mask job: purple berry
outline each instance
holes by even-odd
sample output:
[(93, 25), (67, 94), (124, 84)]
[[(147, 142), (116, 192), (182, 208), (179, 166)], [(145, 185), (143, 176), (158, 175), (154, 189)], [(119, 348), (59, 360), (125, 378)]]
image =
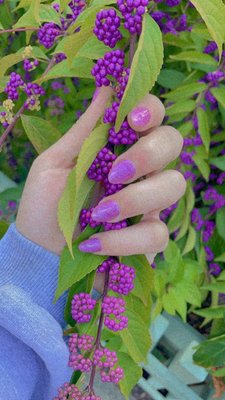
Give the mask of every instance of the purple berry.
[(10, 79), (5, 88), (5, 92), (8, 94), (8, 98), (14, 101), (17, 100), (18, 100), (19, 97), (18, 92), (18, 88), (24, 86), (24, 83), (21, 76), (15, 72), (12, 72), (10, 75)]
[(111, 266), (109, 274), (110, 274), (109, 287), (109, 288), (115, 292), (123, 295), (127, 295), (131, 292), (134, 287), (135, 272), (134, 268), (118, 262), (114, 262)]
[(123, 220), (118, 222), (112, 223), (109, 222), (103, 223), (104, 229), (106, 231), (114, 230), (118, 230), (126, 228), (128, 225), (128, 224), (126, 220)]
[(110, 150), (106, 147), (103, 147), (99, 152), (96, 157), (96, 158), (90, 167), (87, 173), (88, 178), (94, 180), (98, 182), (102, 182), (106, 179), (113, 164), (116, 158), (116, 155)]
[(53, 400), (65, 400), (69, 398), (72, 400), (82, 400), (83, 398), (81, 393), (78, 388), (74, 384), (64, 383), (64, 385), (58, 389), (58, 394), (56, 398), (55, 396)]
[(93, 68), (91, 72), (92, 74), (95, 78), (96, 82), (96, 86), (100, 87), (103, 86), (108, 86), (110, 85), (110, 81), (108, 77), (113, 77), (117, 80), (119, 78), (123, 71), (125, 53), (121, 50), (114, 50), (106, 53), (104, 57), (99, 59), (96, 64)]
[(103, 120), (103, 122), (107, 124), (108, 123), (115, 123), (117, 117), (117, 113), (120, 105), (118, 102), (113, 102), (111, 107), (106, 109), (105, 112)]
[(102, 370), (100, 373), (102, 382), (108, 382), (117, 383), (124, 378), (124, 370), (122, 368), (118, 367), (113, 370), (109, 370), (111, 371), (108, 373), (106, 371)]
[(48, 49), (52, 47), (55, 43), (56, 39), (61, 33), (59, 26), (52, 22), (48, 22), (50, 23), (45, 23), (38, 31), (38, 39), (40, 43), (41, 44), (46, 48)]
[(124, 18), (124, 26), (131, 34), (135, 34), (136, 33), (140, 34), (142, 29), (142, 18), (146, 11), (146, 7), (148, 6), (149, 2), (149, 0), (117, 0), (118, 7)]
[(128, 319), (127, 317), (122, 315), (125, 311), (125, 302), (123, 299), (110, 296), (106, 296), (103, 301), (102, 304), (102, 308), (103, 312), (105, 315), (104, 324), (107, 328), (116, 332), (125, 329), (128, 325)]
[(121, 145), (119, 144), (127, 145), (131, 145), (135, 143), (138, 139), (136, 132), (130, 127), (127, 121), (124, 121), (119, 131), (116, 134), (115, 128), (113, 127), (109, 129), (109, 142), (115, 145)]
[(117, 85), (115, 89), (116, 94), (118, 99), (121, 100), (125, 91), (129, 79), (130, 69), (128, 68), (124, 68), (120, 76), (118, 77), (117, 82), (118, 82)]
[(95, 350), (93, 357), (93, 364), (99, 367), (100, 368), (112, 368), (118, 361), (116, 354), (116, 352), (113, 352), (109, 350), (106, 348), (101, 348), (103, 349), (99, 349)]
[(82, 231), (87, 227), (85, 226), (90, 225), (93, 229), (101, 225), (101, 223), (94, 221), (91, 217), (92, 212), (94, 208), (90, 208), (92, 209), (82, 209), (80, 215), (80, 226)]
[(90, 321), (91, 319), (91, 314), (87, 313), (86, 312), (94, 309), (96, 302), (95, 300), (91, 298), (90, 294), (84, 293), (80, 293), (74, 295), (71, 305), (71, 310), (72, 318), (79, 323), (86, 323)]
[(114, 48), (117, 42), (122, 39), (122, 36), (119, 30), (120, 24), (120, 17), (119, 17), (114, 9), (104, 9), (99, 12), (96, 17), (94, 32), (98, 39), (111, 48)]
[(116, 259), (114, 257), (110, 257), (106, 260), (100, 265), (99, 266), (97, 270), (97, 272), (102, 273), (106, 272), (107, 271), (108, 271), (111, 266), (115, 261)]

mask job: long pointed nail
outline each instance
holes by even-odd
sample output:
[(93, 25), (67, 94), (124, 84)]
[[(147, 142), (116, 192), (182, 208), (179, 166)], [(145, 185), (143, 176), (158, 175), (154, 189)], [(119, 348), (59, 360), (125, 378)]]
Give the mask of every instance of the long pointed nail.
[(124, 183), (128, 180), (134, 177), (136, 170), (134, 165), (131, 161), (127, 160), (125, 160), (118, 163), (114, 166), (112, 168), (108, 176), (108, 180), (112, 183), (115, 184)]
[(97, 221), (98, 222), (106, 222), (116, 217), (120, 214), (120, 208), (118, 203), (114, 201), (106, 201), (100, 204), (96, 207), (94, 209), (91, 216), (93, 220)]
[(100, 240), (97, 238), (92, 238), (94, 239), (89, 239), (80, 243), (79, 246), (78, 245), (80, 251), (85, 252), (97, 252), (102, 250), (102, 248)]

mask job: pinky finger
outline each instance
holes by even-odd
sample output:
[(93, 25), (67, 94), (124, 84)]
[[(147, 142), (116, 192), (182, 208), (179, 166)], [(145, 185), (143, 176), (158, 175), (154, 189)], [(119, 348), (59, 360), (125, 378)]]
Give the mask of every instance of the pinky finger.
[(151, 253), (157, 253), (164, 250), (168, 244), (169, 236), (167, 226), (161, 221), (157, 221), (154, 219), (151, 221), (143, 221), (133, 226), (128, 227), (124, 229), (104, 232), (94, 235), (90, 238), (79, 245), (80, 251), (102, 255), (117, 256), (121, 256)]

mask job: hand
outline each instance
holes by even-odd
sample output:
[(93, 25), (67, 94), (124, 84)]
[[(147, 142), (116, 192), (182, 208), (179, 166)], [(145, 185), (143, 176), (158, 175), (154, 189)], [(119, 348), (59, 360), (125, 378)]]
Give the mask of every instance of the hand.
[[(159, 99), (152, 95), (148, 95), (128, 116), (129, 125), (138, 132), (141, 137), (139, 141), (123, 154), (117, 158), (110, 172), (109, 179), (113, 183), (130, 183), (127, 187), (117, 193), (102, 200), (96, 208), (93, 217), (98, 220), (114, 222), (140, 214), (144, 215), (141, 221), (136, 225), (117, 231), (111, 231), (95, 234), (87, 241), (81, 245), (80, 249), (106, 255), (125, 255), (147, 253), (153, 260), (156, 253), (165, 249), (167, 245), (169, 236), (167, 226), (159, 219), (159, 212), (176, 202), (185, 192), (186, 182), (182, 174), (175, 170), (161, 171), (165, 166), (179, 155), (183, 145), (183, 139), (177, 130), (169, 126), (159, 127), (164, 117), (164, 108)], [(97, 97), (75, 125), (57, 142), (37, 157), (32, 166), (28, 176), (22, 197), (16, 221), (17, 229), (27, 238), (49, 250), (59, 255), (65, 245), (65, 240), (57, 222), (57, 206), (66, 184), (67, 176), (75, 164), (75, 159), (78, 155), (84, 140), (94, 128), (98, 120), (103, 113), (112, 92), (110, 88), (102, 88)], [(146, 176), (145, 180), (134, 182), (139, 178)]]

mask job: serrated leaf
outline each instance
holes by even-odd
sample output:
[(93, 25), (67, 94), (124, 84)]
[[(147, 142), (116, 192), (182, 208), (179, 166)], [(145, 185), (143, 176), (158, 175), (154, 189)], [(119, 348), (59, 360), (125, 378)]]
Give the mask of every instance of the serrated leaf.
[(134, 56), (131, 68), (129, 80), (118, 111), (115, 129), (118, 131), (122, 123), (127, 115), (138, 102), (152, 89), (161, 69), (163, 61), (163, 50), (162, 35), (157, 23), (147, 14), (146, 14), (143, 20), (143, 26), (141, 35), (139, 40), (138, 47)]
[(193, 96), (195, 94), (201, 93), (203, 91), (207, 88), (207, 85), (204, 83), (192, 83), (190, 84), (182, 85), (178, 87), (178, 88), (163, 95), (161, 96), (163, 97), (170, 100), (175, 101), (179, 101), (179, 100), (183, 101), (183, 100)]
[(79, 218), (80, 211), (83, 205), (94, 185), (94, 181), (87, 178), (86, 173), (88, 169), (94, 160), (98, 151), (107, 143), (108, 131), (108, 124), (102, 124), (94, 130), (84, 142), (75, 166), (69, 175), (66, 186), (58, 206), (58, 223), (63, 233), (69, 248), (72, 254), (72, 241), (73, 233)]
[(126, 311), (126, 315), (129, 319), (128, 328), (124, 329), (125, 330), (120, 331), (120, 335), (129, 353), (133, 360), (137, 363), (146, 361), (147, 354), (150, 348), (151, 344), (150, 336), (148, 328), (140, 318), (138, 314), (134, 313), (135, 312)]
[(170, 55), (170, 59), (174, 61), (183, 61), (196, 63), (214, 66), (218, 65), (217, 64), (217, 63), (214, 59), (214, 58), (207, 54), (205, 54), (195, 51), (186, 51), (175, 55)]
[(198, 107), (197, 110), (198, 128), (202, 140), (207, 152), (209, 151), (210, 141), (210, 132), (208, 118), (207, 113), (200, 107)]
[(147, 305), (149, 301), (149, 299), (151, 295), (151, 290), (153, 286), (154, 274), (154, 272), (149, 263), (147, 259), (144, 255), (133, 255), (135, 256), (130, 256), (122, 257), (122, 262), (125, 264), (135, 268), (136, 275), (134, 283), (134, 288), (132, 291), (133, 295), (134, 295), (141, 299), (145, 305)]
[(223, 171), (225, 171), (225, 155), (219, 157), (213, 158), (210, 159), (210, 164), (212, 164), (216, 166), (218, 168)]
[(128, 399), (130, 393), (133, 388), (138, 382), (142, 375), (142, 368), (136, 364), (128, 354), (120, 352), (117, 352), (117, 355), (120, 367), (123, 368), (124, 372), (124, 378), (119, 382), (119, 386), (122, 394)]
[(205, 0), (203, 3), (202, 0), (193, 0), (192, 3), (195, 7), (199, 13), (206, 24), (209, 31), (213, 39), (217, 44), (219, 50), (219, 54), (221, 57), (223, 44), (225, 40), (225, 27), (224, 23), (225, 19), (225, 6), (222, 0)]
[(57, 141), (61, 137), (61, 133), (57, 129), (51, 122), (38, 117), (27, 115), (22, 115), (21, 120), (25, 131), (29, 139), (39, 154), (48, 148)]
[(225, 282), (213, 282), (215, 283), (208, 284), (201, 287), (202, 290), (207, 290), (212, 291), (218, 293), (224, 293), (225, 291)]
[(169, 220), (168, 225), (169, 232), (172, 233), (180, 227), (182, 223), (182, 219), (185, 209), (185, 199), (183, 198), (181, 198), (178, 205), (174, 211), (173, 212)]
[(177, 289), (183, 294), (186, 301), (187, 302), (198, 307), (202, 306), (201, 305), (201, 299), (202, 301), (200, 289), (192, 282), (189, 282), (185, 280), (179, 284), (177, 285)]
[(194, 310), (194, 313), (203, 317), (209, 318), (211, 319), (224, 318), (225, 314), (225, 306), (223, 305), (224, 306), (211, 307), (198, 310)]
[(91, 253), (84, 253), (80, 251), (78, 247), (80, 243), (90, 237), (91, 234), (93, 234), (93, 229), (87, 227), (84, 232), (73, 242), (73, 254), (75, 255), (74, 260), (72, 257), (68, 248), (66, 246), (63, 251), (60, 258), (58, 285), (55, 295), (55, 301), (68, 289), (77, 282), (96, 269), (107, 257), (98, 255)]
[(40, 0), (31, 0), (30, 6), (27, 12), (23, 14), (19, 20), (18, 20), (14, 26), (14, 28), (25, 27), (38, 27), (40, 23), (39, 13), (40, 11)]
[(49, 80), (64, 77), (73, 77), (86, 78), (93, 79), (93, 78), (90, 72), (93, 66), (93, 62), (91, 60), (83, 58), (76, 58), (73, 63), (71, 67), (69, 67), (68, 60), (64, 60), (56, 65), (43, 77), (38, 78), (35, 82), (42, 83)]
[(216, 98), (220, 105), (225, 109), (225, 87), (224, 85), (222, 86), (223, 85), (219, 86), (221, 87), (215, 88), (210, 89), (210, 90), (215, 98)]

